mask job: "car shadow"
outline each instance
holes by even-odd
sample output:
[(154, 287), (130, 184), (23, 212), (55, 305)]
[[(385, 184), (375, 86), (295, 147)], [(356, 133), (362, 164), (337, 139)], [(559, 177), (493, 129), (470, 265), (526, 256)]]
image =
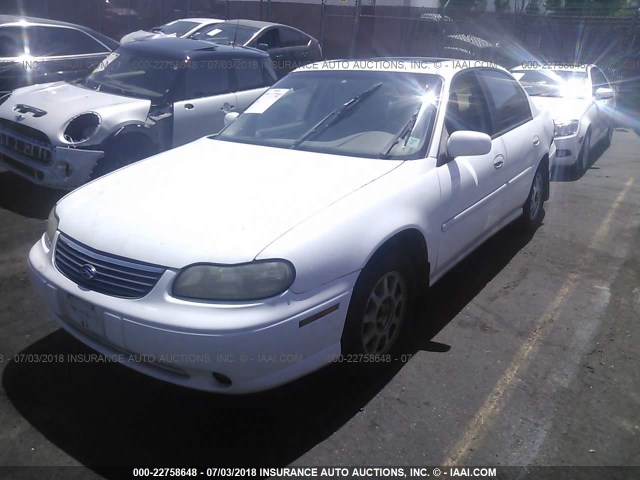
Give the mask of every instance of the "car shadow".
[[(375, 372), (357, 373), (344, 364), (333, 364), (300, 380), (267, 392), (242, 396), (226, 396), (204, 393), (175, 386), (144, 376), (118, 364), (89, 358), (94, 352), (61, 329), (30, 345), (6, 364), (2, 381), (7, 396), (23, 417), (52, 443), (72, 457), (107, 478), (128, 478), (130, 473), (108, 467), (140, 465), (284, 466), (289, 464), (331, 435), (355, 416), (389, 383), (404, 365), (400, 360), (379, 366)], [(451, 347), (432, 340), (509, 262), (532, 239), (532, 233), (522, 233), (512, 225), (496, 235), (451, 271), (421, 297), (409, 335), (400, 347), (400, 352), (414, 353), (420, 350), (436, 353), (449, 351)]]
[(19, 176), (7, 171), (0, 171), (0, 208), (11, 211), (15, 213), (26, 217), (46, 220), (51, 209), (59, 199), (63, 197), (67, 192), (43, 187), (34, 184)]
[(551, 179), (554, 182), (571, 182), (579, 180), (591, 169), (596, 169), (595, 164), (607, 150), (609, 147), (602, 141), (592, 147), (590, 154), (590, 167), (584, 172), (576, 172), (574, 168), (558, 166), (553, 169)]

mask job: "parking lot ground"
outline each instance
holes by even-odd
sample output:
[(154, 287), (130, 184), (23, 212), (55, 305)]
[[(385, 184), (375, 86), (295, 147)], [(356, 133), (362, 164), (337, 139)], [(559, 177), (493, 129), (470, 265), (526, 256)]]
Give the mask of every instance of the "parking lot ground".
[[(0, 465), (91, 465), (93, 470), (49, 471), (48, 478), (113, 477), (104, 467), (122, 465), (160, 466), (407, 465), (640, 465), (640, 154), (640, 136), (631, 129), (617, 129), (611, 148), (603, 152), (582, 178), (554, 182), (543, 225), (531, 236), (511, 227), (498, 234), (446, 276), (424, 296), (403, 350), (405, 361), (392, 362), (376, 376), (355, 376), (343, 365), (333, 365), (292, 384), (268, 392), (241, 397), (225, 397), (186, 390), (152, 380), (113, 363), (37, 361), (48, 356), (92, 353), (48, 319), (42, 303), (32, 295), (26, 276), (27, 251), (44, 230), (44, 219), (57, 196), (0, 173), (0, 376)], [(30, 478), (34, 470), (13, 470), (10, 478)]]

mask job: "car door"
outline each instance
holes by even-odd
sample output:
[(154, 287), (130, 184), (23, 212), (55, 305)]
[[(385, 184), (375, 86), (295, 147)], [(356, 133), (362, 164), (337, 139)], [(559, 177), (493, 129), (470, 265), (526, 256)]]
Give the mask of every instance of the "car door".
[(500, 70), (488, 69), (481, 69), (477, 74), (488, 102), (492, 121), (492, 137), (502, 139), (506, 152), (506, 159), (505, 164), (502, 168), (506, 176), (507, 186), (505, 193), (500, 216), (505, 217), (523, 206), (527, 197), (538, 165), (545, 152), (545, 146), (542, 139), (544, 137), (541, 122), (533, 120), (528, 97), (520, 83), (509, 74)]
[(286, 60), (290, 63), (286, 65), (287, 73), (299, 67), (307, 64), (311, 62), (310, 48), (311, 40), (307, 35), (292, 28), (286, 27), (279, 27), (280, 33), (280, 40), (283, 47)]
[(235, 67), (232, 72), (233, 83), (237, 101), (236, 111), (240, 113), (243, 111), (270, 87), (276, 80), (276, 76), (272, 68), (268, 59), (239, 58), (234, 61)]
[(613, 118), (613, 112), (615, 108), (615, 102), (614, 98), (604, 99), (600, 100), (596, 98), (596, 91), (600, 88), (612, 88), (604, 74), (598, 67), (593, 66), (591, 69), (592, 95), (593, 101), (596, 107), (596, 112), (592, 126), (593, 136), (592, 145), (598, 139), (602, 138), (607, 132)]
[(476, 131), (491, 135), (492, 129), (489, 107), (475, 72), (468, 70), (457, 74), (452, 81), (445, 114), (444, 140), (441, 146), (437, 170), (441, 192), (441, 238), (437, 264), (437, 270), (446, 270), (462, 256), (466, 254), (501, 218), (503, 198), (506, 181), (506, 152), (502, 137), (492, 138), (490, 153), (478, 156), (449, 158), (446, 148), (446, 138), (455, 131)]
[(236, 95), (232, 90), (230, 73), (233, 60), (223, 59), (217, 59), (209, 61), (193, 61), (189, 68), (183, 70), (183, 79), (178, 101), (174, 102), (174, 111), (173, 144), (177, 146), (187, 143), (201, 137), (218, 132), (224, 125), (224, 118), (227, 113), (234, 110), (236, 106)]
[(280, 33), (279, 28), (274, 26), (267, 28), (259, 34), (255, 41), (256, 46), (264, 45), (271, 58), (274, 69), (279, 78), (283, 77), (287, 72), (288, 64), (290, 60), (287, 56), (288, 54), (286, 48), (283, 47), (280, 38)]

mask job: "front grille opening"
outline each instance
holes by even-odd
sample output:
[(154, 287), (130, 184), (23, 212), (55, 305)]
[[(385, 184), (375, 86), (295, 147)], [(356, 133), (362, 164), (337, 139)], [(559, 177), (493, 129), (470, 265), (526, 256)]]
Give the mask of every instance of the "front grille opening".
[(83, 288), (112, 296), (131, 299), (144, 297), (152, 290), (167, 268), (163, 267), (121, 258), (110, 254), (92, 249), (60, 234), (55, 248), (54, 261), (57, 269), (68, 278)]

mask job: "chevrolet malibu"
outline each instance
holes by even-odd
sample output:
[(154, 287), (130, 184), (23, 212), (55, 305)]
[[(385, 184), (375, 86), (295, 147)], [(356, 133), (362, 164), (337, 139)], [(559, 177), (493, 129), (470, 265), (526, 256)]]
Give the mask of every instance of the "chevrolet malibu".
[(540, 225), (549, 191), (549, 169), (555, 154), (552, 119), (535, 108), (521, 86), (505, 69), (460, 68), (456, 63), (398, 60), (376, 62), (329, 62), (299, 69), (276, 84), (216, 136), (205, 138), (115, 171), (65, 196), (51, 212), (46, 232), (31, 250), (29, 260), (32, 283), (58, 322), (77, 339), (143, 373), (187, 387), (224, 393), (246, 393), (270, 388), (303, 376), (349, 353), (368, 362), (387, 361), (410, 316), (411, 306), (419, 290), (432, 284), (489, 237), (515, 219), (528, 229)]
[(526, 62), (522, 67), (512, 70), (513, 75), (519, 80), (536, 105), (541, 109), (549, 110), (555, 123), (555, 141), (557, 149), (556, 165), (573, 169), (576, 176), (583, 173), (591, 166), (590, 153), (595, 143), (602, 142), (607, 148), (612, 141), (616, 103), (615, 94), (604, 73), (596, 65), (574, 66), (554, 65), (526, 68), (530, 65)]

